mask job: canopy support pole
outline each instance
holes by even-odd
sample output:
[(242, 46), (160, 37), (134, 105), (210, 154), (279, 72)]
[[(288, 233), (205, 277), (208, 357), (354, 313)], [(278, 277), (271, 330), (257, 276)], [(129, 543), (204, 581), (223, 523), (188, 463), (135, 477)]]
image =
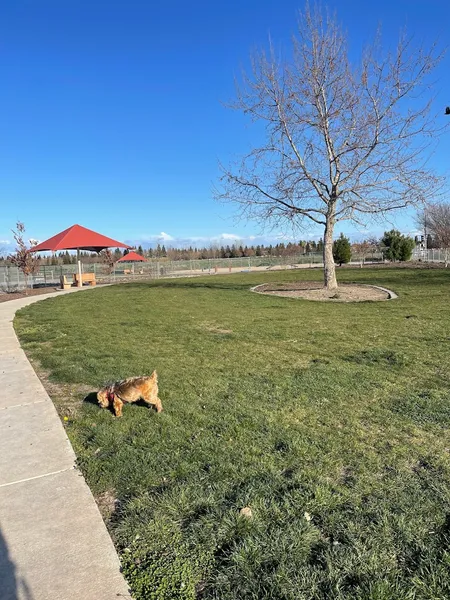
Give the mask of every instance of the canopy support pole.
[(80, 250), (81, 249), (77, 248), (77, 258), (78, 272), (78, 276), (77, 287), (81, 288), (82, 286), (82, 274), (81, 265), (80, 254)]

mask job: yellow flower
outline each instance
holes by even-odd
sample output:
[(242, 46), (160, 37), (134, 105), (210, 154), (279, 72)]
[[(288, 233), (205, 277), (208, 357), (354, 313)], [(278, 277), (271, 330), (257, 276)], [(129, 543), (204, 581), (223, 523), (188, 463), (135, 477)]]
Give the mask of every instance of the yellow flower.
[(69, 419), (69, 417), (65, 416), (64, 417), (64, 421), (68, 421)]

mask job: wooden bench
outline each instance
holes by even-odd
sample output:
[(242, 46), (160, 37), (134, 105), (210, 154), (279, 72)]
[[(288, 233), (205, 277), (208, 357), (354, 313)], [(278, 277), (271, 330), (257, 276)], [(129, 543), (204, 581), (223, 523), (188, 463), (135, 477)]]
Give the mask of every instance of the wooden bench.
[(60, 277), (60, 281), (61, 289), (69, 289), (73, 286), (72, 285), (68, 280), (67, 282), (67, 278), (65, 275), (61, 275)]
[[(82, 273), (81, 277), (82, 285), (87, 284), (91, 286), (95, 286), (96, 282), (95, 273)], [(79, 277), (78, 273), (74, 273), (76, 274), (73, 274), (73, 285), (77, 286), (78, 284), (78, 277)]]

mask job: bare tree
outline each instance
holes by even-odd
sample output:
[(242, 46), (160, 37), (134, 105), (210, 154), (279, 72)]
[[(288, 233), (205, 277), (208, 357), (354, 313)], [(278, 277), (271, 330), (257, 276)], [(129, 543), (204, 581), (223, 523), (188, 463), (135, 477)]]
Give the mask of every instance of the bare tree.
[(273, 227), (287, 224), (301, 228), (310, 225), (323, 227), (324, 283), (329, 290), (337, 287), (332, 248), (334, 227), (338, 221), (351, 220), (359, 224), (390, 211), (422, 203), (435, 192), (440, 182), (427, 165), (427, 151), (437, 128), (430, 112), (432, 100), (423, 98), (427, 91), (427, 77), (441, 58), (433, 47), (429, 50), (413, 48), (411, 39), (401, 34), (395, 53), (382, 53), (380, 36), (363, 52), (360, 64), (354, 65), (349, 60), (346, 35), (333, 15), (324, 16), (318, 8), (307, 8), (300, 16), (297, 35), (293, 38), (291, 59), (280, 59), (271, 45), (269, 52), (260, 52), (253, 55), (251, 73), (243, 75), (243, 83), (237, 86), (237, 101), (231, 105), (265, 127), (264, 142), (229, 168), (222, 166), (221, 184), (216, 191), (216, 198), (239, 204), (239, 215)]
[(352, 248), (355, 254), (359, 257), (360, 263), (360, 267), (362, 268), (365, 262), (366, 258), (373, 250), (373, 245), (367, 240), (363, 240), (363, 241), (352, 244)]
[(111, 251), (111, 250), (107, 248), (98, 253), (101, 258), (102, 263), (105, 264), (108, 274), (112, 274), (113, 271), (115, 266), (116, 259), (114, 255)]
[(443, 202), (438, 202), (427, 205), (429, 206), (418, 214), (417, 222), (424, 231), (425, 235), (430, 234), (433, 238), (433, 242), (439, 248), (444, 250), (444, 255), (445, 267), (447, 267), (449, 262), (450, 240), (450, 204)]
[(31, 248), (37, 244), (37, 240), (30, 240), (30, 249), (27, 245), (24, 239), (26, 230), (25, 225), (19, 221), (16, 224), (16, 229), (12, 231), (14, 239), (17, 245), (15, 253), (8, 256), (8, 260), (22, 271), (25, 281), (25, 294), (28, 290), (28, 280), (29, 276), (34, 274), (39, 270), (40, 264), (40, 259), (31, 252)]

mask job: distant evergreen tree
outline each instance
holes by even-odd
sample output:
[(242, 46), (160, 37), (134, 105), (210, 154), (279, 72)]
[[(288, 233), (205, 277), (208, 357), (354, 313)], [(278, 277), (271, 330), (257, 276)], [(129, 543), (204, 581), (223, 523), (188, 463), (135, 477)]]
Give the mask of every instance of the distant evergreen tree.
[(413, 238), (401, 234), (398, 230), (392, 229), (391, 231), (385, 232), (381, 240), (384, 247), (383, 252), (384, 256), (389, 260), (394, 261), (398, 260), (401, 261), (405, 261), (410, 260), (415, 244)]
[(333, 255), (335, 262), (341, 266), (346, 263), (350, 262), (351, 256), (351, 249), (350, 240), (341, 233), (338, 239), (333, 242)]
[(400, 254), (399, 259), (401, 262), (410, 260), (415, 246), (414, 240), (408, 236), (404, 236), (400, 248)]
[(144, 252), (142, 246), (143, 245), (139, 245), (137, 250), (137, 254), (141, 255), (139, 256), (144, 256)]
[(262, 256), (261, 246), (259, 245), (257, 245), (255, 251), (255, 255), (258, 256)]

